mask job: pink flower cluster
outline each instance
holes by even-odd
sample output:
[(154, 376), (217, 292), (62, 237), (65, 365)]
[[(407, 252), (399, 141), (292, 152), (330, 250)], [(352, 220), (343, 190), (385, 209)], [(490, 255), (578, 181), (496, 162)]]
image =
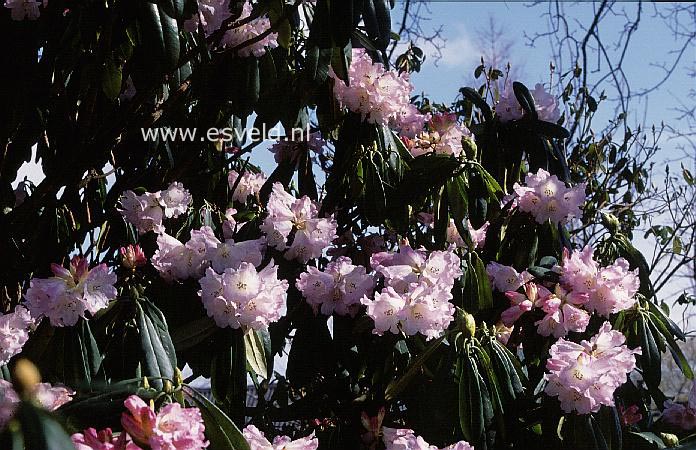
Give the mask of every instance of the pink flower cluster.
[(253, 425), (249, 425), (243, 430), (243, 434), (249, 445), (251, 450), (316, 450), (319, 445), (318, 439), (314, 436), (314, 432), (310, 435), (293, 441), (289, 436), (277, 436), (271, 443), (260, 430)]
[(451, 249), (447, 251), (433, 251), (428, 256), (424, 250), (414, 250), (408, 245), (402, 245), (399, 252), (382, 252), (374, 254), (371, 259), (371, 267), (383, 277), (385, 286), (380, 293), (375, 293), (374, 300), (364, 297), (360, 302), (367, 307), (367, 315), (375, 321), (374, 333), (380, 335), (388, 331), (397, 334), (400, 330), (409, 335), (420, 333), (430, 339), (441, 335), (453, 319), (455, 308), (450, 302), (452, 298), (451, 290), (455, 279), (462, 275), (460, 258)]
[(511, 300), (511, 306), (502, 313), (501, 320), (507, 326), (511, 326), (522, 314), (535, 308), (541, 308), (545, 314), (544, 318), (536, 322), (538, 333), (544, 336), (552, 335), (557, 338), (564, 336), (569, 332), (583, 332), (589, 323), (590, 314), (581, 307), (587, 303), (587, 294), (571, 291), (566, 291), (560, 284), (555, 286), (554, 292), (539, 284), (529, 283), (525, 286), (525, 295), (515, 291), (508, 291), (504, 294)]
[(556, 175), (551, 175), (545, 170), (540, 168), (536, 174), (529, 173), (525, 179), (525, 187), (515, 183), (513, 187), (515, 194), (515, 203), (519, 209), (532, 215), (538, 223), (542, 224), (549, 220), (554, 223), (565, 223), (569, 218), (582, 216), (581, 208), (585, 200), (585, 184), (581, 183), (571, 188), (567, 188), (564, 183), (560, 181)]
[(340, 256), (327, 265), (324, 271), (308, 265), (307, 271), (302, 273), (296, 283), (297, 287), (302, 293), (317, 314), (319, 310), (322, 314), (329, 315), (334, 314), (355, 316), (360, 306), (361, 298), (372, 293), (374, 282), (372, 276), (366, 273), (365, 267), (353, 265), (349, 257)]
[(299, 155), (303, 152), (310, 151), (309, 156), (314, 164), (321, 165), (323, 159), (327, 157), (323, 154), (328, 143), (322, 138), (320, 130), (308, 134), (302, 133), (301, 139), (295, 140), (294, 135), (290, 140), (289, 138), (281, 139), (270, 147), (269, 151), (274, 154), (274, 161), (279, 164), (286, 161), (296, 163)]
[(140, 235), (150, 231), (160, 234), (164, 232), (162, 222), (163, 218), (174, 218), (186, 213), (192, 200), (191, 193), (180, 183), (173, 181), (165, 191), (149, 192), (139, 195), (130, 190), (124, 192), (119, 199), (121, 206), (119, 210), (126, 220), (135, 226)]
[(415, 435), (414, 431), (410, 429), (396, 429), (385, 427), (383, 429), (383, 439), (387, 450), (475, 450), (467, 441), (461, 441), (442, 448), (429, 444), (420, 436)]
[(529, 272), (525, 271), (519, 273), (513, 266), (506, 266), (495, 262), (491, 262), (486, 266), (486, 270), (492, 285), (491, 287), (501, 292), (515, 291), (533, 279), (533, 277)]
[[(38, 405), (49, 411), (53, 411), (57, 409), (61, 406), (71, 401), (75, 392), (63, 386), (53, 386), (48, 383), (37, 383), (32, 389), (29, 395)], [(21, 400), (14, 390), (11, 383), (5, 380), (0, 379), (0, 431), (14, 414), (17, 405)]]
[(119, 437), (114, 437), (111, 429), (109, 428), (99, 431), (93, 428), (88, 428), (81, 433), (75, 433), (70, 437), (76, 450), (142, 450), (140, 447), (131, 441), (126, 433), (120, 433)]
[(672, 401), (665, 401), (662, 418), (665, 422), (682, 430), (687, 431), (696, 430), (696, 382), (693, 382), (686, 406)]
[[(167, 404), (157, 413), (138, 396), (132, 395), (123, 403), (129, 411), (122, 413), (121, 423), (126, 433), (138, 444), (153, 450), (201, 450), (209, 445), (204, 436), (205, 427), (200, 412), (197, 408), (184, 408), (178, 403)], [(139, 447), (125, 447), (129, 450)]]
[[(39, 6), (41, 6), (42, 2), (35, 0), (6, 0), (4, 4), (5, 7), (11, 10), (11, 18), (15, 21), (21, 21), (26, 19), (31, 20), (35, 20), (39, 18), (40, 14)], [(46, 8), (48, 2), (47, 0), (43, 0), (43, 7)]]
[(29, 337), (29, 332), (33, 327), (35, 323), (28, 310), (19, 304), (13, 312), (2, 315), (0, 315), (0, 365), (7, 364), (11, 358), (20, 352), (27, 341)]
[[(535, 102), (535, 108), (538, 114), (539, 119), (544, 121), (556, 123), (560, 117), (560, 113), (558, 101), (556, 98), (545, 90), (542, 84), (536, 84), (534, 89), (531, 93)], [(502, 122), (507, 122), (520, 119), (524, 116), (524, 111), (515, 97), (513, 89), (508, 87), (501, 93), (499, 101), (495, 107), (496, 114)]]
[(544, 375), (547, 382), (545, 392), (549, 395), (558, 397), (562, 409), (568, 413), (576, 410), (580, 415), (598, 411), (602, 405), (614, 406), (613, 394), (615, 390), (627, 381), (627, 374), (636, 367), (636, 355), (642, 354), (640, 348), (630, 350), (625, 344), (625, 336), (620, 332), (613, 330), (609, 322), (605, 322), (597, 334), (588, 341), (584, 340), (579, 344), (561, 339), (550, 348), (550, 357), (545, 365), (549, 373)]
[(456, 114), (452, 113), (440, 113), (432, 116), (428, 123), (428, 131), (423, 131), (417, 134), (414, 139), (404, 138), (405, 145), (408, 147), (413, 156), (418, 156), (429, 153), (445, 155), (451, 155), (458, 157), (463, 153), (462, 140), (466, 139), (472, 140), (472, 133), (465, 127), (458, 123)]
[(406, 72), (400, 74), (391, 70), (386, 70), (382, 64), (374, 64), (364, 49), (353, 49), (351, 65), (348, 71), (349, 84), (347, 84), (336, 76), (334, 72), (330, 69), (330, 75), (334, 80), (334, 95), (341, 105), (352, 111), (361, 115), (362, 119), (374, 124), (389, 125), (403, 128), (404, 135), (413, 136), (422, 130), (426, 119), (410, 102), (410, 98), (413, 87)]
[[(540, 284), (530, 283), (526, 284), (524, 294), (517, 292), (519, 281), (526, 283), (531, 277), (511, 282), (505, 292), (512, 305), (503, 312), (501, 319), (509, 327), (524, 313), (535, 308), (541, 308), (545, 314), (544, 318), (536, 322), (538, 332), (544, 336), (563, 337), (569, 332), (584, 332), (589, 322), (591, 312), (607, 318), (612, 314), (632, 307), (636, 302), (635, 297), (640, 285), (637, 270), (629, 271), (628, 262), (622, 258), (617, 259), (613, 264), (607, 267), (601, 267), (593, 258), (593, 250), (588, 246), (581, 251), (564, 251), (562, 266), (557, 268), (560, 273), (560, 283), (555, 286), (553, 292)], [(498, 270), (510, 272), (509, 279), (514, 280), (511, 269), (501, 265)]]
[(219, 242), (211, 228), (206, 225), (197, 230), (191, 230), (190, 239), (184, 244), (177, 239), (165, 233), (158, 236), (157, 241), (158, 248), (151, 259), (152, 264), (166, 281), (180, 280), (191, 278), (201, 278), (209, 264), (207, 257), (210, 248), (216, 248)]
[(249, 172), (248, 171), (243, 173), (240, 180), (240, 176), (238, 172), (234, 170), (230, 170), (228, 177), (228, 182), (230, 189), (235, 189), (232, 195), (233, 200), (244, 204), (249, 196), (257, 196), (261, 188), (266, 181), (265, 175), (261, 172), (257, 173)]
[[(252, 44), (245, 44), (249, 40), (256, 38), (269, 30), (271, 26), (269, 18), (262, 16), (241, 25), (234, 26), (226, 30), (220, 42), (224, 47), (233, 48), (240, 45), (245, 45), (236, 51), (239, 56), (245, 57), (252, 56), (259, 57), (265, 54), (268, 48), (272, 49), (278, 46), (277, 38), (279, 33), (272, 32)], [(220, 28), (224, 21), (231, 17), (229, 0), (198, 0), (199, 12), (184, 23), (185, 31), (195, 32), (200, 24), (208, 37)], [(244, 3), (241, 15), (236, 19), (235, 23), (245, 21), (252, 13), (252, 5), (248, 0)]]
[(284, 313), (288, 284), (287, 280), (279, 280), (277, 276), (277, 266), (270, 264), (258, 272), (252, 263), (242, 262), (238, 269), (228, 268), (221, 275), (208, 268), (204, 277), (200, 279), (201, 289), (199, 293), (208, 316), (212, 317), (219, 327), (266, 329), (270, 323), (277, 321)]
[(602, 267), (593, 259), (593, 249), (587, 245), (581, 252), (576, 250), (571, 253), (566, 249), (564, 251), (561, 276), (560, 281), (575, 292), (584, 293), (589, 297), (584, 307), (589, 311), (607, 317), (617, 312), (631, 308), (636, 302), (635, 296), (639, 289), (640, 283), (637, 269), (630, 271), (628, 261), (623, 258), (619, 258), (611, 265), (607, 267)]
[[(267, 207), (268, 214), (260, 228), (266, 235), (268, 245), (282, 251), (287, 249), (284, 257), (289, 260), (295, 259), (303, 263), (321, 256), (324, 249), (329, 246), (336, 237), (337, 223), (333, 217), (323, 218), (318, 217), (319, 206), (306, 196), (297, 199), (285, 191), (281, 183), (274, 183)], [(287, 243), (288, 238), (294, 230), (294, 236), (291, 243)]]
[(106, 308), (109, 302), (117, 297), (117, 291), (114, 285), (117, 280), (116, 275), (107, 268), (106, 264), (100, 264), (90, 270), (86, 259), (76, 256), (72, 259), (68, 270), (57, 264), (50, 265), (55, 276), (47, 279), (33, 278), (25, 296), (27, 308), (34, 318), (48, 317), (53, 326), (70, 326), (75, 325), (80, 317), (85, 317), (86, 311), (93, 315), (101, 309)]

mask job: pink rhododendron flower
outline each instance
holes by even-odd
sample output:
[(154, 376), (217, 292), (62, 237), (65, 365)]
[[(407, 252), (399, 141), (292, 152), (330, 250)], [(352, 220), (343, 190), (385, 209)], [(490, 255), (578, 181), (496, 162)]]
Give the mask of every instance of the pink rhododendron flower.
[(455, 279), (462, 275), (461, 260), (454, 252), (453, 247), (445, 251), (434, 251), (429, 254), (423, 249), (415, 250), (406, 244), (400, 246), (399, 252), (381, 252), (373, 254), (370, 260), (371, 267), (384, 277), (385, 285), (393, 288), (398, 292), (403, 294), (410, 291), (412, 283), (418, 283), (421, 279), (427, 284), (450, 290)]
[[(281, 183), (274, 183), (267, 207), (268, 215), (260, 228), (266, 234), (268, 245), (280, 250), (286, 250), (285, 259), (296, 259), (304, 263), (321, 256), (324, 249), (329, 246), (336, 237), (337, 223), (333, 217), (325, 218), (318, 218), (318, 205), (306, 196), (297, 199), (285, 191)], [(292, 241), (288, 246), (287, 240), (293, 230), (295, 231)]]
[(210, 253), (212, 249), (216, 249), (220, 242), (215, 236), (212, 229), (206, 225), (197, 230), (191, 230), (190, 239), (184, 244), (175, 238), (164, 233), (157, 237), (158, 249), (152, 257), (151, 262), (165, 280), (170, 281), (191, 278), (199, 278), (203, 276), (205, 269), (209, 266), (209, 262), (206, 258)]
[(29, 338), (29, 332), (35, 324), (29, 312), (25, 307), (19, 305), (15, 307), (14, 311), (0, 316), (0, 365), (7, 364), (13, 356), (21, 352), (22, 348)]
[[(37, 383), (29, 393), (29, 397), (39, 406), (49, 411), (53, 411), (57, 409), (61, 406), (71, 401), (75, 392), (63, 386), (53, 386), (48, 383)], [(14, 414), (16, 407), (20, 400), (11, 383), (5, 380), (0, 379), (0, 428), (1, 430)]]
[(329, 263), (323, 272), (312, 266), (307, 266), (307, 271), (302, 273), (296, 283), (297, 287), (302, 293), (315, 312), (321, 311), (322, 314), (329, 315), (334, 314), (355, 316), (359, 308), (361, 298), (370, 294), (374, 286), (374, 282), (372, 276), (366, 273), (365, 267), (353, 265), (350, 258), (341, 256)]
[(214, 247), (208, 247), (207, 252), (206, 259), (210, 260), (211, 266), (216, 272), (220, 273), (224, 272), (227, 268), (238, 268), (242, 262), (248, 262), (255, 266), (261, 265), (263, 258), (263, 254), (266, 244), (265, 237), (260, 239), (236, 242), (230, 239), (219, 243)]
[(448, 155), (459, 157), (463, 153), (462, 139), (472, 139), (472, 133), (465, 127), (458, 123), (456, 114), (450, 113), (441, 113), (433, 115), (428, 123), (428, 131), (424, 131), (418, 134), (412, 139), (406, 138), (404, 141), (413, 156), (417, 156), (429, 153)]
[(501, 292), (515, 291), (533, 278), (526, 270), (519, 274), (513, 267), (500, 264), (496, 262), (491, 262), (485, 267), (492, 284), (492, 287)]
[(274, 154), (274, 160), (278, 163), (289, 161), (296, 161), (300, 153), (309, 149), (310, 155), (314, 154), (312, 160), (318, 163), (317, 155), (321, 155), (327, 142), (321, 136), (320, 131), (309, 133), (308, 137), (303, 132), (301, 140), (287, 139), (282, 139), (271, 146), (269, 150)]
[(367, 315), (373, 319), (375, 323), (374, 333), (380, 335), (388, 331), (398, 333), (400, 329), (407, 335), (413, 335), (420, 333), (429, 339), (440, 336), (452, 321), (455, 310), (454, 305), (450, 303), (452, 296), (450, 288), (446, 289), (439, 285), (430, 285), (423, 279), (421, 282), (412, 284), (406, 293), (399, 293), (390, 286), (385, 287), (380, 293), (375, 294), (374, 300), (364, 297), (361, 301), (363, 305), (367, 306)]
[(250, 445), (250, 450), (316, 450), (319, 445), (318, 439), (314, 437), (314, 433), (302, 438), (293, 441), (289, 436), (277, 436), (271, 443), (260, 430), (253, 425), (249, 425), (242, 430), (244, 437)]
[(159, 193), (151, 193), (147, 192), (141, 195), (136, 195), (134, 191), (128, 190), (123, 193), (119, 200), (121, 206), (119, 211), (127, 221), (135, 226), (139, 234), (143, 234), (152, 231), (159, 234), (165, 232), (162, 223), (164, 212), (160, 204), (160, 197)]
[(414, 431), (409, 429), (396, 429), (385, 427), (383, 429), (383, 440), (387, 450), (474, 450), (474, 447), (463, 440), (440, 449), (438, 447), (429, 444), (420, 436), (415, 435)]
[(587, 246), (581, 251), (572, 251), (564, 250), (561, 276), (560, 280), (565, 285), (577, 292), (587, 293), (588, 299), (585, 308), (602, 316), (607, 317), (614, 313), (631, 308), (636, 302), (635, 296), (640, 286), (640, 282), (637, 269), (630, 271), (628, 262), (622, 258), (617, 259), (613, 264), (607, 267), (601, 267), (593, 258), (593, 249)]
[[(267, 50), (278, 47), (278, 33), (274, 32), (267, 35), (260, 40), (251, 44), (243, 44), (246, 42), (252, 39), (259, 37), (271, 27), (271, 23), (269, 17), (261, 16), (247, 23), (233, 27), (226, 31), (220, 43), (225, 47), (233, 48), (242, 44), (245, 46), (240, 48), (236, 51), (239, 56), (246, 57), (251, 56), (260, 57), (264, 55)], [(242, 12), (237, 22), (241, 21), (249, 17), (252, 12), (252, 4), (247, 0), (243, 6)]]
[(171, 403), (166, 405), (157, 413), (139, 397), (132, 395), (123, 403), (129, 411), (122, 414), (121, 423), (124, 429), (133, 439), (136, 443), (148, 446), (153, 450), (201, 450), (209, 445), (204, 436), (205, 427), (200, 412), (197, 408), (184, 408), (178, 403)]
[(147, 263), (147, 259), (145, 255), (140, 246), (136, 244), (137, 245), (129, 245), (126, 247), (122, 247), (118, 250), (121, 255), (122, 265), (127, 268), (133, 270), (137, 267), (143, 266)]
[(597, 334), (588, 341), (583, 340), (579, 345), (561, 338), (551, 348), (546, 367), (549, 372), (545, 376), (547, 383), (545, 391), (548, 395), (557, 396), (564, 411), (568, 413), (576, 410), (580, 415), (598, 411), (602, 405), (614, 406), (613, 394), (615, 390), (627, 381), (627, 374), (636, 367), (636, 355), (641, 353), (640, 348), (632, 350), (625, 345), (625, 337), (620, 332), (613, 330), (609, 322), (605, 322)]
[(105, 263), (88, 270), (87, 260), (79, 256), (75, 256), (71, 261), (69, 270), (55, 264), (50, 265), (55, 277), (44, 279), (35, 278), (31, 280), (29, 288), (25, 296), (27, 309), (31, 312), (32, 318), (48, 317), (53, 326), (70, 326), (75, 325), (80, 317), (85, 317), (85, 313), (93, 314), (107, 306), (109, 301), (115, 299), (118, 293), (114, 285), (117, 280), (116, 274), (110, 272)]
[(565, 223), (569, 218), (581, 216), (581, 207), (585, 200), (585, 184), (581, 183), (571, 188), (567, 188), (563, 182), (555, 175), (550, 175), (545, 169), (539, 169), (536, 174), (529, 173), (525, 178), (525, 186), (515, 183), (513, 187), (514, 191), (517, 196), (517, 204), (520, 210), (531, 214), (538, 223), (542, 224), (548, 220), (554, 223)]
[(413, 87), (406, 72), (400, 74), (395, 71), (386, 70), (382, 64), (374, 64), (364, 49), (353, 49), (351, 65), (348, 71), (348, 85), (336, 76), (331, 68), (330, 75), (334, 80), (334, 94), (339, 103), (349, 110), (360, 114), (363, 120), (376, 124), (400, 126), (401, 120), (405, 120), (405, 130), (422, 130), (420, 115), (410, 103), (411, 94)]
[(99, 431), (93, 428), (88, 428), (81, 433), (75, 433), (70, 437), (76, 450), (143, 450), (132, 442), (128, 442), (128, 437), (126, 433), (121, 433), (118, 437), (114, 437), (111, 429), (109, 428)]
[(166, 190), (160, 192), (160, 204), (164, 209), (164, 215), (168, 218), (175, 218), (187, 212), (188, 208), (192, 201), (192, 197), (189, 191), (185, 189), (182, 183), (176, 182), (172, 182)]
[(198, 0), (198, 13), (193, 15), (192, 17), (184, 22), (184, 29), (189, 32), (197, 32), (200, 23), (204, 31), (207, 37), (220, 28), (223, 22), (231, 16), (229, 5), (229, 0)]
[(241, 175), (241, 180), (238, 172), (234, 170), (230, 170), (228, 177), (228, 182), (230, 189), (234, 189), (232, 196), (233, 200), (244, 204), (249, 196), (257, 196), (261, 188), (266, 181), (266, 178), (264, 174), (260, 172), (259, 173), (245, 172)]
[(191, 204), (192, 198), (188, 190), (179, 182), (172, 182), (165, 191), (149, 192), (139, 195), (130, 190), (124, 192), (119, 199), (120, 206), (119, 211), (127, 221), (135, 226), (140, 235), (151, 231), (160, 234), (164, 232), (162, 221), (164, 217), (170, 218), (185, 214)]
[[(543, 84), (536, 84), (534, 89), (531, 93), (535, 102), (535, 107), (539, 119), (544, 121), (556, 123), (560, 117), (560, 113), (558, 100), (544, 89)], [(511, 87), (508, 87), (501, 93), (499, 101), (495, 107), (496, 114), (502, 122), (507, 122), (520, 119), (524, 116), (524, 111), (517, 100)]]
[(201, 290), (199, 292), (204, 306), (209, 316), (213, 318), (218, 326), (223, 327), (265, 329), (271, 323), (280, 319), (284, 312), (287, 297), (288, 281), (277, 279), (277, 266), (270, 264), (258, 273), (253, 264), (243, 261), (237, 269), (228, 268), (221, 274), (216, 273), (213, 269), (208, 268), (204, 277), (200, 279)]
[(228, 208), (225, 212), (225, 219), (222, 224), (223, 236), (226, 239), (231, 239), (234, 235), (237, 223), (234, 216), (237, 212), (237, 210), (233, 208)]
[(679, 404), (672, 401), (665, 401), (662, 418), (665, 422), (682, 430), (689, 431), (696, 429), (696, 381), (692, 386), (686, 405)]
[[(4, 4), (5, 7), (11, 10), (10, 12), (12, 20), (19, 21), (26, 20), (35, 20), (39, 18), (40, 14), (39, 6), (43, 3), (35, 0), (6, 0)], [(47, 5), (47, 1), (43, 0), (44, 9)]]

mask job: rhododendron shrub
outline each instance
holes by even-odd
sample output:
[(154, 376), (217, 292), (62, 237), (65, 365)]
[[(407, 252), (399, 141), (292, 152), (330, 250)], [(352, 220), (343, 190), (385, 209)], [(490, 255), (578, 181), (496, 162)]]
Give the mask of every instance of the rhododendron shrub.
[[(0, 131), (0, 283), (0, 450), (45, 441), (80, 450), (372, 450), (621, 449), (641, 450), (670, 432), (683, 439), (695, 428), (696, 402), (661, 390), (663, 358), (668, 352), (687, 379), (694, 375), (678, 344), (686, 335), (668, 316), (650, 278), (651, 266), (631, 242), (633, 225), (606, 207), (593, 169), (572, 165), (589, 141), (568, 139), (577, 124), (591, 123), (585, 103), (571, 104), (553, 82), (531, 88), (489, 69), (483, 87), (453, 89), (454, 103), (438, 103), (414, 91), (410, 72), (421, 65), (416, 47), (388, 61), (394, 41), (390, 1), (191, 0), (151, 3), (6, 1), (0, 13), (0, 29), (17, 33), (17, 93), (2, 108), (11, 112)], [(9, 185), (33, 149), (46, 177), (40, 184)], [(592, 143), (603, 170), (630, 171), (628, 166)], [(176, 140), (147, 132), (183, 130), (200, 133)], [(588, 226), (601, 231), (586, 238)]]

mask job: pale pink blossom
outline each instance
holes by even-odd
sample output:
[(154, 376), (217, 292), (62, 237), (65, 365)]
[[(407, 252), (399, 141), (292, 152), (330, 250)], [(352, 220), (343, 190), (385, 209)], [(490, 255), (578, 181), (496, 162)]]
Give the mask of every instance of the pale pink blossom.
[(481, 248), (485, 245), (486, 237), (486, 233), (489, 226), (489, 222), (487, 221), (478, 229), (473, 228), (470, 221), (467, 219), (467, 225), (475, 248)]
[(47, 279), (33, 278), (25, 296), (27, 308), (35, 318), (48, 317), (53, 326), (70, 326), (75, 325), (80, 317), (85, 317), (86, 312), (94, 315), (98, 311), (108, 306), (109, 302), (117, 297), (117, 289), (113, 286), (117, 280), (116, 275), (107, 268), (106, 264), (100, 264), (90, 270), (86, 259), (76, 255), (71, 261), (69, 270), (55, 264), (50, 265), (55, 276)]
[(313, 161), (319, 164), (320, 162), (318, 158), (323, 152), (326, 142), (321, 136), (319, 130), (308, 134), (303, 133), (298, 141), (295, 137), (282, 139), (275, 143), (269, 148), (270, 152), (274, 154), (274, 160), (279, 163), (287, 161), (296, 163), (297, 159), (301, 152), (305, 152), (309, 150)]
[(160, 193), (160, 204), (163, 208), (165, 217), (170, 218), (175, 218), (186, 213), (192, 201), (192, 197), (189, 191), (185, 189), (182, 183), (178, 182), (172, 182), (168, 187), (168, 188)]
[(270, 323), (277, 321), (284, 313), (287, 296), (288, 282), (277, 278), (277, 266), (270, 264), (258, 272), (252, 263), (242, 262), (237, 269), (228, 268), (221, 274), (216, 273), (213, 269), (208, 268), (204, 277), (199, 280), (201, 287), (199, 294), (208, 315), (213, 318), (219, 327), (266, 329)]
[(0, 316), (0, 365), (7, 364), (13, 356), (21, 352), (22, 348), (29, 338), (29, 331), (33, 328), (35, 323), (29, 312), (24, 306), (19, 305), (15, 307), (14, 311)]
[(467, 441), (460, 441), (442, 448), (428, 444), (421, 436), (417, 436), (413, 430), (409, 429), (398, 429), (383, 427), (383, 440), (387, 450), (475, 450)]
[(392, 70), (386, 70), (382, 64), (374, 64), (364, 49), (354, 49), (350, 68), (348, 72), (349, 83), (347, 84), (336, 76), (331, 68), (329, 74), (334, 80), (334, 94), (339, 103), (350, 111), (360, 114), (363, 120), (371, 123), (400, 127), (401, 121), (405, 121), (404, 128), (408, 134), (419, 131), (419, 125), (425, 121), (411, 104), (410, 99), (413, 88), (407, 72), (399, 73)]
[(232, 239), (234, 235), (236, 228), (237, 224), (234, 216), (237, 212), (237, 210), (233, 208), (227, 208), (224, 215), (225, 219), (222, 224), (223, 236), (226, 239)]
[(220, 273), (224, 272), (227, 268), (238, 268), (242, 262), (247, 262), (257, 266), (261, 265), (263, 258), (263, 253), (266, 246), (265, 237), (260, 239), (236, 242), (230, 239), (219, 243), (214, 247), (208, 247), (206, 258), (211, 261), (211, 266), (216, 272)]
[(320, 443), (313, 433), (308, 436), (293, 440), (287, 436), (276, 436), (272, 443), (265, 437), (264, 433), (253, 425), (249, 425), (243, 429), (243, 434), (249, 445), (251, 450), (316, 450)]
[(230, 170), (228, 174), (228, 182), (230, 189), (234, 189), (232, 196), (233, 200), (244, 204), (249, 196), (257, 196), (261, 188), (267, 180), (265, 176), (262, 172), (256, 173), (246, 171), (240, 176), (238, 172), (234, 170)]
[(576, 411), (580, 414), (587, 414), (598, 411), (602, 405), (614, 406), (613, 394), (616, 389), (627, 381), (627, 376), (636, 366), (636, 355), (641, 353), (640, 348), (632, 350), (625, 345), (625, 337), (619, 332), (612, 329), (609, 322), (605, 322), (597, 334), (588, 341), (583, 340), (579, 345), (561, 338), (551, 348), (546, 367), (549, 372), (545, 376), (547, 383), (544, 391), (551, 396), (557, 396), (564, 411), (568, 413)]
[(189, 240), (184, 244), (177, 239), (164, 233), (157, 237), (158, 248), (150, 261), (165, 280), (170, 281), (192, 278), (198, 279), (203, 276), (206, 268), (210, 265), (210, 261), (205, 258), (221, 243), (215, 236), (212, 229), (206, 225), (199, 229), (191, 231)]
[[(545, 90), (543, 85), (538, 83), (535, 86), (534, 90), (530, 92), (534, 98), (535, 106), (539, 119), (542, 120), (555, 123), (559, 120), (560, 116), (559, 104), (557, 99)], [(517, 100), (512, 87), (508, 87), (501, 93), (500, 98), (495, 107), (496, 114), (502, 122), (507, 122), (520, 119), (524, 116), (524, 111)]]
[(129, 269), (134, 270), (138, 267), (145, 265), (147, 262), (147, 258), (142, 250), (138, 244), (134, 245), (129, 245), (125, 247), (120, 247), (119, 252), (121, 255), (121, 261), (123, 266)]
[(132, 395), (123, 403), (129, 411), (122, 414), (121, 423), (124, 429), (133, 439), (136, 443), (147, 446), (152, 450), (201, 450), (209, 445), (204, 436), (205, 428), (200, 411), (196, 408), (184, 408), (178, 403), (171, 403), (164, 406), (157, 413), (138, 396)]
[(463, 153), (462, 140), (466, 138), (472, 140), (472, 134), (466, 127), (458, 123), (456, 114), (452, 113), (440, 113), (432, 116), (428, 124), (428, 130), (417, 134), (413, 139), (405, 138), (404, 141), (413, 156), (418, 156), (429, 153), (454, 156), (458, 157)]
[(198, 0), (198, 12), (189, 19), (184, 22), (184, 29), (189, 32), (196, 32), (200, 24), (204, 31), (207, 37), (208, 36), (219, 29), (224, 21), (230, 17), (229, 0)]
[[(242, 45), (244, 46), (235, 50), (240, 57), (250, 57), (248, 56), (260, 57), (264, 55), (268, 49), (272, 49), (278, 47), (278, 32), (272, 32), (262, 38), (258, 41), (250, 44), (247, 42), (260, 36), (272, 27), (269, 17), (261, 16), (247, 23), (233, 27), (226, 31), (221, 40), (222, 47), (233, 48)], [(237, 22), (248, 18), (252, 12), (252, 4), (247, 0), (243, 6), (242, 12)]]
[(129, 441), (126, 433), (124, 432), (117, 437), (114, 436), (112, 430), (108, 428), (98, 431), (93, 428), (87, 428), (81, 433), (75, 433), (70, 437), (76, 450), (142, 450), (139, 446)]
[[(320, 256), (336, 237), (337, 223), (333, 217), (323, 218), (318, 217), (319, 206), (306, 196), (297, 199), (285, 191), (281, 183), (274, 183), (267, 207), (268, 214), (260, 228), (266, 234), (268, 245), (282, 251), (286, 249), (285, 258), (290, 260), (295, 259), (303, 263)], [(292, 241), (288, 244), (287, 240), (294, 230)]]
[(158, 234), (164, 233), (164, 227), (162, 224), (164, 213), (160, 203), (160, 192), (152, 193), (147, 192), (140, 195), (135, 194), (135, 192), (128, 190), (123, 193), (119, 199), (120, 207), (118, 210), (128, 222), (134, 225), (139, 234), (143, 234), (152, 231)]
[[(63, 386), (53, 386), (47, 383), (37, 383), (28, 394), (28, 398), (32, 400), (35, 404), (49, 411), (54, 411), (63, 405), (71, 401), (75, 392)], [(11, 383), (5, 380), (0, 379), (0, 429), (4, 428), (5, 425), (12, 417), (20, 400)]]
[(628, 261), (622, 258), (617, 259), (613, 264), (607, 267), (601, 267), (593, 258), (593, 249), (587, 246), (581, 251), (574, 250), (571, 254), (566, 248), (564, 252), (560, 281), (566, 286), (576, 292), (586, 293), (589, 297), (585, 307), (588, 311), (596, 313), (604, 317), (608, 317), (612, 314), (628, 309), (635, 305), (636, 301), (635, 297), (640, 287), (640, 282), (637, 269), (630, 271)]
[(527, 271), (519, 272), (511, 266), (507, 266), (494, 262), (490, 262), (486, 267), (486, 271), (492, 284), (492, 287), (501, 292), (515, 291), (533, 278)]
[(664, 408), (662, 416), (662, 420), (671, 425), (685, 431), (696, 430), (696, 381), (692, 385), (687, 402), (684, 405), (670, 400), (664, 402)]
[(359, 308), (361, 298), (370, 295), (375, 285), (372, 276), (366, 273), (365, 267), (353, 265), (350, 258), (341, 256), (329, 263), (323, 272), (312, 266), (307, 266), (307, 271), (302, 273), (296, 283), (297, 287), (302, 293), (315, 312), (321, 311), (322, 314), (329, 315), (334, 314), (355, 316)]
[(406, 302), (392, 287), (386, 287), (380, 293), (375, 293), (374, 300), (364, 297), (360, 302), (367, 307), (367, 315), (373, 319), (375, 324), (373, 331), (374, 334), (381, 335), (388, 331), (394, 334), (399, 334), (399, 328), (398, 328), (401, 310), (405, 307)]
[(414, 250), (409, 244), (400, 245), (399, 252), (381, 252), (371, 255), (370, 263), (373, 269), (384, 277), (385, 286), (390, 286), (400, 293), (405, 293), (409, 291), (412, 283), (418, 283), (421, 279), (427, 284), (445, 289), (451, 289), (455, 279), (462, 275), (461, 260), (454, 252), (454, 246), (445, 251), (435, 251), (428, 253), (422, 249)]
[(531, 214), (538, 223), (542, 224), (549, 220), (553, 223), (564, 223), (572, 217), (579, 217), (583, 214), (581, 208), (585, 200), (585, 184), (581, 183), (573, 187), (569, 188), (555, 176), (540, 167), (536, 174), (529, 173), (525, 178), (525, 186), (515, 183), (513, 187), (517, 200), (517, 205), (521, 211)]

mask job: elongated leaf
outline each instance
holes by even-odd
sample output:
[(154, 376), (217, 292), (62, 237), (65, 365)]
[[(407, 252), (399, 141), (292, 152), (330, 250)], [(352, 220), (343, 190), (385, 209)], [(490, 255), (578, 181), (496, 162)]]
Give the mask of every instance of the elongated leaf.
[(399, 378), (391, 382), (387, 387), (385, 393), (385, 399), (388, 401), (397, 398), (408, 386), (415, 377), (420, 374), (424, 365), (444, 341), (444, 336), (443, 336), (431, 342), (426, 350), (410, 363), (404, 374)]
[[(163, 316), (160, 310), (147, 299), (138, 299), (136, 306), (137, 310), (136, 319), (140, 335), (141, 348), (143, 352), (142, 369), (143, 375), (157, 377), (172, 378), (176, 367), (176, 353)], [(153, 385), (161, 387), (162, 380), (153, 380)]]
[(171, 333), (172, 341), (176, 349), (180, 351), (188, 349), (202, 342), (211, 337), (218, 328), (215, 324), (212, 318), (206, 316), (188, 323), (183, 326), (178, 328)]
[(214, 404), (204, 396), (188, 385), (184, 385), (183, 390), (188, 399), (189, 398), (200, 411), (205, 424), (205, 433), (207, 438), (210, 442), (210, 448), (217, 450), (250, 450), (249, 445), (239, 429), (231, 419)]
[(270, 337), (268, 331), (262, 330), (249, 330), (244, 336), (246, 359), (248, 365), (254, 373), (263, 377), (269, 379), (272, 373), (272, 367), (269, 363), (269, 358), (272, 358)]

